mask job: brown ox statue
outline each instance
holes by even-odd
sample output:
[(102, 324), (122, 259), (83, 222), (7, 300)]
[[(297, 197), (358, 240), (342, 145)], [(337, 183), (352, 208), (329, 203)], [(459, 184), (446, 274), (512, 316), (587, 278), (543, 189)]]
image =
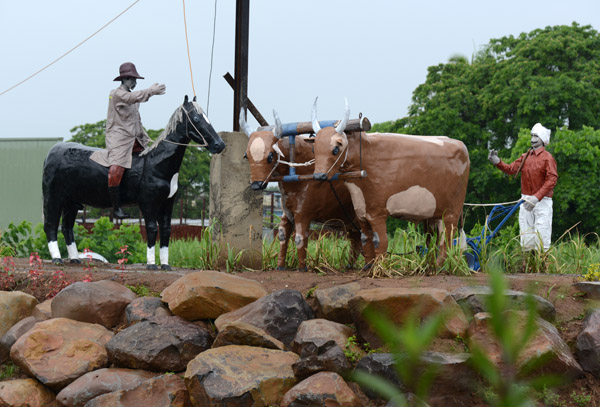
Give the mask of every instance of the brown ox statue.
[[(416, 136), (382, 133), (362, 133), (360, 140), (359, 133), (345, 133), (343, 128), (320, 127), (316, 117), (316, 99), (313, 108), (313, 130), (316, 134), (314, 179), (325, 180), (339, 172), (366, 170), (367, 178), (350, 178), (345, 180), (363, 233), (363, 242), (373, 239), (376, 257), (386, 253), (388, 245), (386, 218), (390, 216), (415, 222), (424, 222), (428, 236), (437, 229), (437, 244), (441, 246), (436, 265), (441, 266), (445, 260), (447, 247), (458, 228), (458, 222), (461, 217), (468, 180), (470, 164), (467, 148), (462, 142), (447, 137), (427, 136)], [(346, 117), (350, 114), (346, 101)], [(374, 259), (364, 257), (368, 264)]]
[[(361, 248), (360, 232), (352, 223), (357, 224), (349, 192), (342, 181), (334, 181), (330, 184), (307, 180), (292, 182), (278, 182), (282, 198), (283, 215), (278, 228), (278, 237), (280, 244), (277, 266), (277, 270), (285, 270), (288, 243), (294, 226), (299, 270), (306, 271), (306, 253), (311, 221), (323, 223), (332, 228), (346, 231), (351, 241), (350, 263), (353, 264)], [(245, 121), (242, 110), (240, 117), (240, 126), (249, 137), (246, 155), (250, 165), (251, 185), (252, 190), (263, 190), (273, 176), (287, 176), (290, 166), (284, 161), (289, 159), (290, 144), (289, 137), (281, 137), (281, 123), (275, 111), (276, 126), (253, 131)], [(308, 163), (295, 167), (297, 175), (311, 175), (314, 171), (312, 144), (304, 142), (308, 136), (300, 136), (296, 138), (294, 163)], [(339, 202), (335, 195), (339, 197)]]

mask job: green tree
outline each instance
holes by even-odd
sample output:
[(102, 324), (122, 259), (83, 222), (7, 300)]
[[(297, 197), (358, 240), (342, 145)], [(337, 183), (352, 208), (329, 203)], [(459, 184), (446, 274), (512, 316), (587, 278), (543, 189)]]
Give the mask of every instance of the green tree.
[[(600, 79), (600, 35), (590, 26), (581, 26), (575, 23), (569, 26), (552, 26), (519, 35), (494, 39), (472, 56), (471, 61), (461, 56), (452, 57), (448, 62), (429, 67), (426, 81), (415, 89), (407, 116), (395, 121), (375, 125), (372, 130), (422, 135), (445, 135), (463, 141), (469, 150), (471, 169), (466, 203), (487, 203), (513, 201), (520, 196), (520, 180), (505, 177), (487, 161), (488, 148), (499, 148), (501, 157), (517, 156), (526, 151), (527, 143), (516, 144), (520, 131), (527, 132), (537, 121), (551, 129), (554, 135), (571, 139), (575, 134), (560, 135), (562, 131), (583, 131), (582, 137), (600, 127)], [(567, 191), (577, 191), (566, 184), (572, 160), (566, 156), (557, 157), (560, 178), (555, 197), (555, 220), (564, 216), (582, 214), (582, 206), (571, 201), (567, 207), (560, 200)], [(554, 228), (556, 234), (561, 234), (568, 226), (560, 220), (561, 226)], [(473, 217), (467, 219), (466, 231), (475, 222), (484, 220)], [(561, 146), (557, 143), (555, 153), (562, 154)], [(589, 230), (600, 226), (597, 222)], [(590, 130), (581, 130), (588, 125)], [(585, 191), (590, 198), (591, 191)]]

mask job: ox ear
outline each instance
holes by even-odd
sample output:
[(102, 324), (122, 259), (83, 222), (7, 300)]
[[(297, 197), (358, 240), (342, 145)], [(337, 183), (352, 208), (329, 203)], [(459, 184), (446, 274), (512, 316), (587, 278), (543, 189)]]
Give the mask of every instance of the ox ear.
[(341, 146), (343, 146), (343, 138), (340, 133), (336, 133), (334, 137), (332, 139), (333, 142)]
[(312, 137), (308, 138), (302, 138), (302, 141), (306, 143), (313, 144), (315, 143), (316, 139), (315, 137)]

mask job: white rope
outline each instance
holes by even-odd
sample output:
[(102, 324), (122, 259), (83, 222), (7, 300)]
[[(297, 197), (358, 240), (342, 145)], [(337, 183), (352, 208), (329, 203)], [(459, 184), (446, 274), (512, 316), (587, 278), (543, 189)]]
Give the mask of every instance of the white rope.
[(479, 204), (465, 203), (462, 205), (467, 206), (482, 207), (489, 206), (506, 205), (518, 203), (521, 199), (518, 200), (509, 202), (497, 203), (483, 204)]
[(303, 163), (293, 163), (282, 160), (278, 160), (278, 164), (279, 163), (285, 164), (292, 167), (309, 166), (314, 164), (315, 160), (316, 159), (312, 159), (308, 161)]
[(16, 84), (2, 92), (0, 95), (1, 96), (20, 85), (27, 81), (51, 66), (63, 58), (93, 37), (126, 12), (137, 3), (141, 0), (137, 0), (129, 6), (115, 17), (108, 22), (95, 32), (82, 41), (62, 55), (56, 59), (28, 77)]

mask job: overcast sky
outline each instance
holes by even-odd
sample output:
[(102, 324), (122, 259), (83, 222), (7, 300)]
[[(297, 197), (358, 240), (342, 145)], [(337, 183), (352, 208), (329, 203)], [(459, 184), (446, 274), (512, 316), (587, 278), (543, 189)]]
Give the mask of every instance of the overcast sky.
[[(445, 62), (456, 53), (468, 57), (492, 38), (515, 35), (551, 25), (569, 25), (574, 21), (600, 30), (600, 0), (415, 1), (395, 0), (250, 0), (249, 72), (248, 95), (269, 122), (273, 122), (272, 110), (276, 109), (284, 122), (309, 121), (314, 98), (319, 95), (319, 119), (338, 119), (343, 113), (345, 96), (348, 100), (354, 118), (360, 111), (374, 123), (397, 119), (406, 115), (414, 89), (426, 80), (427, 67)], [(141, 0), (122, 16), (77, 49), (27, 82), (0, 96), (0, 137), (61, 137), (68, 140), (73, 126), (105, 120), (109, 91), (119, 84), (113, 81), (122, 62), (133, 61), (145, 80), (138, 80), (138, 90), (157, 82), (167, 84), (167, 95), (153, 97), (140, 107), (143, 124), (150, 129), (163, 128), (186, 94), (193, 95), (186, 45), (182, 0)], [(44, 0), (20, 1), (0, 0), (0, 94), (51, 62), (88, 37), (132, 4), (136, 0)], [(234, 74), (234, 44), (235, 0), (217, 0), (216, 30), (208, 115), (217, 131), (232, 131), (233, 92), (222, 76), (227, 72)], [(186, 0), (187, 27), (195, 92), (205, 111), (207, 105), (215, 0)]]

